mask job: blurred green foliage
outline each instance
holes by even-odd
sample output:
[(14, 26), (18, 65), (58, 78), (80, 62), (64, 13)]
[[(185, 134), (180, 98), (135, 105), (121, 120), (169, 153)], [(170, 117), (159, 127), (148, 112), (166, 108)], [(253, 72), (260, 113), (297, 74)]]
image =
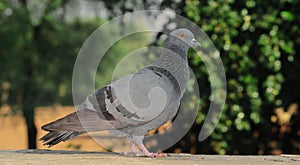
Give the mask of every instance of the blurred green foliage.
[[(1, 50), (0, 63), (0, 68), (1, 72), (0, 81), (1, 87), (0, 91), (1, 95), (1, 105), (5, 104), (9, 105), (14, 112), (22, 111), (27, 123), (28, 139), (28, 148), (36, 148), (36, 130), (34, 122), (34, 107), (38, 106), (51, 105), (58, 103), (72, 105), (71, 84), (73, 66), (78, 52), (85, 39), (100, 25), (101, 20), (91, 20), (86, 22), (79, 19), (69, 22), (65, 21), (63, 15), (59, 16), (54, 12), (66, 2), (57, 0), (49, 3), (43, 7), (44, 3), (41, 1), (12, 1), (6, 0), (0, 2), (0, 34), (1, 38), (0, 43)], [(29, 7), (32, 2), (37, 2), (37, 6)], [(40, 13), (37, 11), (41, 8)]]
[[(299, 13), (296, 6), (300, 5), (298, 1), (283, 0), (279, 1), (259, 1), (249, 0), (245, 1), (227, 0), (219, 0), (191, 1), (187, 0), (179, 3), (175, 8), (181, 7), (183, 16), (185, 16), (199, 25), (210, 37), (217, 48), (220, 52), (226, 72), (228, 94), (226, 104), (220, 121), (210, 138), (203, 143), (193, 142), (191, 146), (195, 145), (197, 149), (196, 152), (205, 153), (232, 154), (263, 154), (296, 153), (300, 152), (299, 144), (300, 144), (299, 114), (293, 112), (290, 108), (293, 103), (299, 104), (300, 99), (299, 86), (295, 85), (300, 82), (299, 66), (297, 66), (300, 40), (294, 36), (299, 36), (300, 32), (299, 25), (300, 19), (296, 17)], [(200, 72), (198, 79), (201, 95), (203, 100), (197, 122), (201, 126), (207, 109), (209, 104), (209, 84), (202, 75), (206, 75), (205, 67), (201, 61), (197, 60), (197, 62), (192, 58), (192, 66), (195, 72)], [(290, 120), (283, 123), (278, 122), (284, 115), (275, 112), (280, 107), (284, 108), (284, 114), (290, 116)], [(189, 136), (193, 136), (197, 129), (196, 126)], [(295, 75), (290, 75), (292, 71)], [(188, 141), (188, 136), (184, 141)], [(188, 149), (183, 151), (188, 153)]]
[[(217, 127), (208, 139), (201, 143), (196, 140), (210, 104), (210, 84), (207, 71), (202, 60), (190, 53), (189, 58), (190, 64), (197, 77), (201, 94), (200, 109), (195, 123), (192, 128), (184, 138), (174, 146), (167, 150), (167, 152), (182, 152), (220, 154), (263, 154), (300, 153), (300, 113), (297, 106), (300, 102), (300, 67), (299, 63), (300, 41), (300, 18), (299, 1), (293, 0), (266, 1), (252, 0), (241, 1), (233, 0), (192, 0), (172, 1), (168, 0), (157, 3), (151, 0), (139, 1), (133, 0), (113, 1), (103, 1), (103, 5), (107, 8), (108, 18), (130, 11), (145, 9), (170, 9), (196, 23), (205, 31), (219, 51), (226, 71), (227, 87), (227, 97), (226, 104)], [(2, 0), (0, 4), (0, 86), (1, 105), (8, 104), (14, 109), (22, 110), (28, 124), (28, 130), (34, 130), (33, 113), (34, 107), (39, 105), (66, 104), (72, 104), (71, 89), (71, 79), (73, 66), (78, 52), (85, 39), (104, 21), (98, 17), (89, 19), (79, 17), (69, 21), (66, 17), (66, 6), (72, 1), (64, 0), (55, 0), (47, 2), (37, 1), (37, 8), (29, 8), (27, 0)], [(105, 69), (99, 68), (99, 75), (96, 79), (100, 86), (110, 81), (113, 65), (125, 55), (144, 44), (145, 36), (132, 36), (119, 42), (108, 53), (112, 54), (101, 67), (107, 68), (107, 72), (100, 72)], [(130, 47), (123, 48), (121, 43), (128, 43), (135, 40)], [(31, 141), (29, 147), (34, 148), (35, 137), (30, 136)], [(104, 40), (110, 38), (104, 35)]]

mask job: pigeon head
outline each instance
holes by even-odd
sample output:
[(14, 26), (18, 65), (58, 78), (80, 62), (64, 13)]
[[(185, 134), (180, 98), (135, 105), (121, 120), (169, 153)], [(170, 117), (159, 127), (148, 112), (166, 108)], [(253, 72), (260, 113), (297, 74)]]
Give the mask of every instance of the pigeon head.
[(194, 34), (189, 30), (185, 28), (182, 28), (174, 30), (170, 33), (169, 42), (172, 42), (177, 45), (183, 45), (178, 42), (184, 43), (189, 47), (197, 46), (201, 46), (199, 42), (195, 39)]
[(190, 47), (199, 46), (201, 46), (199, 42), (194, 38), (194, 34), (189, 30), (185, 28), (181, 28), (172, 31), (167, 38), (164, 45), (164, 48), (168, 49), (162, 52), (161, 56), (164, 57), (170, 56), (169, 55), (169, 51), (166, 51), (168, 50), (172, 51), (172, 52), (177, 54), (187, 61), (187, 52)]

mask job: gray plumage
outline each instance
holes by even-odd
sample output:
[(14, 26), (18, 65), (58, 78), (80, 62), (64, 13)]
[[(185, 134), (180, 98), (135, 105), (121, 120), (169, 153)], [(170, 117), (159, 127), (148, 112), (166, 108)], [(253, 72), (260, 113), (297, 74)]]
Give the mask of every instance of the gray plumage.
[(77, 111), (41, 127), (42, 129), (50, 132), (40, 139), (44, 141), (44, 145), (52, 146), (62, 141), (66, 141), (86, 132), (93, 132), (97, 131), (108, 130), (117, 136), (124, 136), (128, 138), (131, 144), (135, 143), (139, 146), (145, 156), (159, 156), (158, 154), (148, 152), (142, 142), (145, 134), (149, 131), (156, 128), (170, 120), (175, 116), (179, 108), (180, 101), (185, 91), (189, 77), (189, 70), (187, 58), (187, 52), (190, 46), (201, 45), (194, 39), (194, 35), (188, 29), (178, 29), (171, 32), (165, 42), (164, 47), (158, 60), (153, 63), (134, 73), (121, 78), (98, 90), (87, 98), (77, 109)]

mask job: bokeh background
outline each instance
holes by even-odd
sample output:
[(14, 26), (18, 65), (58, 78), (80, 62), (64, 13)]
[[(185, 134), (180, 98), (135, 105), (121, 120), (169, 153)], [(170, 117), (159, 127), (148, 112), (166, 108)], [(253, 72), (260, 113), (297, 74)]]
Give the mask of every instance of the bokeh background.
[[(40, 126), (73, 111), (72, 92), (72, 71), (78, 53), (82, 45), (90, 34), (106, 21), (127, 12), (150, 9), (155, 9), (172, 11), (191, 20), (201, 27), (207, 34), (219, 51), (225, 68), (227, 80), (227, 97), (226, 104), (217, 127), (208, 139), (202, 142), (198, 142), (198, 134), (205, 118), (210, 104), (210, 84), (207, 71), (202, 60), (191, 51), (189, 55), (189, 63), (197, 77), (201, 94), (200, 106), (196, 121), (188, 133), (176, 144), (164, 152), (179, 152), (203, 154), (300, 154), (300, 113), (298, 108), (300, 101), (300, 28), (300, 1), (294, 0), (274, 0), (270, 1), (256, 0), (194, 0), (157, 1), (151, 0), (126, 0), (122, 1), (112, 0), (1, 0), (0, 6), (0, 150), (11, 149), (44, 148), (37, 139), (46, 133), (40, 130)], [(120, 41), (108, 52), (108, 56), (99, 69), (96, 80), (100, 85), (110, 83), (113, 70), (122, 57), (146, 43), (150, 45), (161, 45), (163, 40), (159, 34), (151, 43), (145, 35), (137, 35)], [(52, 149), (107, 151), (87, 136), (82, 136), (68, 142), (60, 144)], [(171, 27), (172, 19), (161, 25), (163, 30)], [(102, 38), (103, 43), (111, 38), (108, 34)], [(141, 25), (132, 25), (137, 29)]]

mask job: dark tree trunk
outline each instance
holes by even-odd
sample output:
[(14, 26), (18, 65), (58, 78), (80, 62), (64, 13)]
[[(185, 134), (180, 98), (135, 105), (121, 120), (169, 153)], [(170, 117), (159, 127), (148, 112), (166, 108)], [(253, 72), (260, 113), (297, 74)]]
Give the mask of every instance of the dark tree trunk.
[(36, 87), (33, 75), (33, 65), (31, 60), (28, 56), (28, 58), (25, 58), (24, 63), (25, 61), (25, 67), (24, 69), (26, 77), (26, 80), (23, 87), (24, 87), (23, 90), (23, 115), (25, 119), (27, 127), (27, 134), (28, 140), (27, 138), (28, 144), (28, 149), (36, 149), (36, 138), (37, 130), (34, 121), (34, 110), (36, 103), (35, 99), (37, 92), (37, 87)]
[[(39, 36), (40, 28), (39, 24), (35, 26), (31, 24), (30, 15), (30, 14), (27, 7), (27, 0), (19, 0), (22, 5), (27, 16), (27, 20), (28, 26), (32, 28), (33, 37), (31, 38), (24, 38), (28, 39), (27, 44), (24, 49), (24, 55), (23, 53), (24, 63), (24, 72), (25, 78), (24, 83), (22, 87), (23, 97), (23, 115), (25, 119), (27, 128), (27, 135), (28, 149), (36, 149), (37, 131), (34, 120), (34, 109), (37, 104), (36, 98), (38, 93), (38, 89), (36, 81), (36, 78), (34, 74), (35, 65), (34, 60), (33, 60), (36, 55), (36, 42)], [(48, 7), (47, 5), (47, 9), (48, 11)], [(42, 22), (44, 18), (43, 18), (41, 22)]]
[(36, 139), (37, 131), (34, 121), (34, 109), (31, 107), (23, 107), (27, 109), (24, 109), (24, 116), (26, 121), (27, 129), (28, 149), (36, 149)]

